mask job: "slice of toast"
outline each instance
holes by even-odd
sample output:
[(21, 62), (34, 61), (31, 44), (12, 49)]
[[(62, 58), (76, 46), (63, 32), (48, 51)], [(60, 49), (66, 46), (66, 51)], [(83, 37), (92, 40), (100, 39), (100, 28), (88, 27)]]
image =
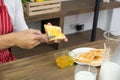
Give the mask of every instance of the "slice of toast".
[(89, 52), (84, 52), (86, 53), (82, 53), (76, 56), (75, 60), (82, 63), (87, 63), (87, 64), (91, 62), (91, 60), (95, 57)]
[(93, 60), (87, 64), (94, 66), (100, 66), (102, 62), (103, 56), (95, 56)]
[(93, 56), (100, 56), (104, 54), (104, 49), (92, 49), (94, 50), (89, 51), (95, 55)]
[(49, 40), (50, 41), (57, 40), (61, 40), (65, 38), (65, 36), (62, 32), (61, 28), (57, 26), (51, 25), (44, 24), (46, 25), (44, 25), (45, 31), (47, 33)]
[(78, 54), (75, 58), (76, 61), (81, 63), (85, 63), (92, 66), (100, 66), (102, 62), (104, 51), (104, 49), (95, 49), (91, 50), (89, 52), (85, 52)]

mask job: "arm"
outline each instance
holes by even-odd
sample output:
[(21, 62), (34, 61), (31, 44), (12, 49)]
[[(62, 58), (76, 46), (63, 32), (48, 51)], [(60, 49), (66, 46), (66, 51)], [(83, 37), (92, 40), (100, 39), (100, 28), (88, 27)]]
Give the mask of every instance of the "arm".
[(3, 49), (8, 48), (14, 46), (15, 46), (15, 42), (13, 41), (14, 37), (14, 33), (9, 33), (11, 34), (0, 35), (0, 50)]
[[(15, 22), (14, 27), (15, 31), (19, 31), (17, 32), (15, 32), (3, 35), (0, 35), (0, 50), (3, 49), (8, 48), (13, 46), (17, 46), (21, 48), (28, 49), (30, 49), (43, 42), (48, 42), (47, 39), (48, 38), (39, 31), (40, 30), (28, 29), (28, 28), (25, 22), (24, 17), (22, 11), (22, 7), (21, 0), (15, 0), (16, 2), (15, 13), (15, 17), (14, 24)], [(28, 30), (23, 30), (26, 29)], [(23, 31), (20, 31), (21, 30)]]
[(46, 36), (42, 34), (39, 30), (29, 29), (27, 30), (25, 30), (17, 32), (7, 34), (3, 35), (0, 35), (0, 49), (3, 49), (8, 48), (13, 46), (17, 46), (21, 48), (28, 49), (30, 49), (40, 44), (40, 43), (47, 42), (48, 42), (48, 40)]

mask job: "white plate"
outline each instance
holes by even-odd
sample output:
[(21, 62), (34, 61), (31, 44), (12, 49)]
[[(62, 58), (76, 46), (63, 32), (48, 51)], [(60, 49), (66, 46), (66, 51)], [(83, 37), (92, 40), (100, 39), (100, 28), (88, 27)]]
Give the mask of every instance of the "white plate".
[[(74, 58), (79, 54), (83, 53), (84, 52), (90, 52), (88, 51), (92, 50), (96, 48), (85, 47), (81, 47), (83, 48), (77, 48), (72, 50), (70, 54), (70, 56)], [(78, 61), (74, 60), (75, 63), (83, 65), (89, 65), (85, 63), (76, 62)]]

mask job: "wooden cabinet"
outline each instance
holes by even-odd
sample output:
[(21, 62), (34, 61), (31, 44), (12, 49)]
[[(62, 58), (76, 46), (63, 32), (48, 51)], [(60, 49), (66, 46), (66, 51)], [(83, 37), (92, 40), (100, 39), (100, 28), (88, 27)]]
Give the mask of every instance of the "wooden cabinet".
[[(30, 17), (26, 15), (25, 16), (26, 21), (29, 22), (42, 21), (43, 19), (43, 25), (47, 19), (47, 21), (51, 21), (53, 20), (52, 24), (53, 23), (54, 25), (54, 19), (57, 19), (58, 23), (57, 21), (57, 24), (55, 23), (56, 25), (58, 24), (63, 30), (64, 18), (66, 16), (68, 16), (77, 14), (81, 14), (85, 13), (92, 12), (94, 11), (95, 3), (96, 0), (71, 0), (73, 1), (68, 1), (62, 2), (61, 7), (61, 11), (59, 12), (51, 13), (47, 14), (43, 14), (35, 16), (30, 16)], [(109, 3), (103, 3), (103, 0), (101, 0), (100, 3), (100, 10), (104, 10), (116, 8), (120, 7), (120, 2), (114, 1), (116, 0), (111, 0), (111, 2)], [(59, 43), (58, 48), (60, 48), (60, 44)]]
[[(45, 14), (34, 16), (28, 17), (30, 16), (25, 15), (25, 18), (27, 22), (33, 22), (43, 20), (49, 19), (58, 18), (71, 15), (80, 14), (91, 12), (95, 11), (94, 10), (95, 2), (95, 0), (71, 0), (73, 1), (68, 1), (62, 2), (62, 7), (60, 12), (51, 13), (47, 14)], [(109, 3), (103, 3), (102, 0), (101, 1), (100, 11), (101, 10), (111, 9), (115, 8), (120, 7), (120, 2), (114, 1), (116, 0), (111, 0), (111, 2)]]

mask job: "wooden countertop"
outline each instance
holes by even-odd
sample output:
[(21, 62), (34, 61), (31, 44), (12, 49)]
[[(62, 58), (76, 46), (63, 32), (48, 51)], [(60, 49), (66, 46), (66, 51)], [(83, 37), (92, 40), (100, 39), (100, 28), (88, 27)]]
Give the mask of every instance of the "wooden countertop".
[[(48, 19), (62, 17), (72, 15), (86, 13), (95, 11), (94, 10), (95, 0), (71, 0), (73, 1), (68, 1), (62, 2), (62, 7), (60, 12), (58, 12), (46, 14), (34, 16), (28, 17), (30, 16), (25, 15), (25, 18), (27, 22), (31, 22), (43, 20)], [(111, 0), (111, 2), (109, 3), (103, 3), (102, 1), (104, 0), (101, 0), (101, 2), (100, 10), (104, 10), (109, 9), (116, 8), (120, 7), (120, 2), (114, 1), (116, 0)]]
[[(46, 53), (41, 54), (34, 56), (21, 59), (14, 61), (8, 63), (0, 64), (0, 80), (74, 80), (74, 66), (62, 69), (58, 68), (55, 63), (54, 57), (54, 53), (62, 51), (63, 50), (57, 50), (57, 51)], [(66, 49), (72, 50), (70, 49), (72, 49), (80, 47), (90, 47), (99, 48), (103, 48), (103, 41), (96, 41), (95, 42), (91, 42), (81, 45), (77, 45)]]

